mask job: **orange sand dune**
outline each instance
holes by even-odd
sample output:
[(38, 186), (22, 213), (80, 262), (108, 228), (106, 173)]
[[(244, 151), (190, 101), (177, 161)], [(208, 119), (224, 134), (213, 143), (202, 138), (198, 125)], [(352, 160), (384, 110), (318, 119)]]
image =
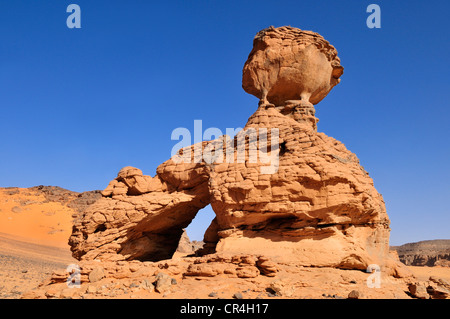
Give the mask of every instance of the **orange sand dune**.
[(0, 188), (0, 233), (12, 236), (23, 241), (49, 246), (64, 248), (68, 248), (67, 242), (71, 232), (72, 222), (72, 215), (77, 212), (59, 202), (49, 201), (44, 195), (26, 188)]

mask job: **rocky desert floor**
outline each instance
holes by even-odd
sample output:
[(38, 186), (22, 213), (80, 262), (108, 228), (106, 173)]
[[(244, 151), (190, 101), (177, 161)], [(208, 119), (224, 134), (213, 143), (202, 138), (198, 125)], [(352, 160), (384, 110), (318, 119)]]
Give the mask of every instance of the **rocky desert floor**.
[[(59, 201), (50, 198), (38, 187), (28, 189), (10, 187), (12, 188), (0, 188), (0, 299), (7, 299), (20, 298), (22, 293), (35, 287), (47, 277), (56, 269), (65, 269), (67, 265), (73, 262), (67, 243), (67, 238), (70, 233), (70, 224), (75, 210), (68, 207)], [(57, 196), (65, 199), (69, 197), (65, 193), (64, 196)]]
[[(160, 262), (154, 265), (144, 265), (140, 272), (148, 268), (153, 273), (154, 268), (159, 268), (162, 273), (169, 273), (173, 283), (172, 288), (162, 293), (144, 288), (146, 281), (141, 279), (143, 274), (126, 280), (113, 280), (105, 278), (93, 284), (87, 284), (83, 283), (81, 289), (64, 289), (75, 294), (75, 297), (90, 298), (118, 298), (122, 299), (136, 298), (185, 298), (189, 296), (197, 298), (236, 298), (240, 299), (271, 298), (281, 298), (265, 287), (270, 287), (275, 282), (285, 289), (291, 285), (296, 293), (283, 298), (345, 299), (352, 290), (360, 292), (360, 298), (394, 298), (399, 299), (410, 298), (407, 292), (399, 290), (388, 282), (384, 283), (384, 289), (375, 290), (366, 287), (366, 279), (368, 274), (358, 271), (345, 271), (334, 269), (303, 268), (295, 270), (295, 278), (290, 276), (288, 272), (279, 274), (276, 278), (260, 276), (256, 279), (250, 278), (223, 278), (219, 276), (213, 278), (197, 277), (184, 277), (180, 274), (176, 275), (163, 268), (164, 262)], [(34, 291), (38, 285), (49, 279), (54, 271), (64, 273), (68, 265), (78, 262), (72, 258), (68, 249), (24, 242), (2, 233), (0, 237), (0, 299), (19, 299), (27, 296), (26, 292)], [(422, 267), (408, 266), (417, 279), (426, 281), (431, 275), (450, 281), (450, 267)], [(168, 265), (175, 264), (179, 265), (183, 263), (183, 256), (167, 261)], [(65, 282), (55, 285), (64, 286)]]
[(449, 282), (450, 282), (450, 267), (443, 267), (437, 266), (433, 267), (429, 267), (423, 266), (425, 267), (417, 266), (409, 266), (407, 267), (411, 270), (418, 280), (422, 281), (426, 281), (427, 280), (432, 276), (441, 278)]
[[(254, 270), (254, 266), (234, 262), (203, 263), (193, 257), (186, 257), (178, 252), (172, 259), (158, 262), (117, 262), (85, 264), (81, 287), (77, 289), (67, 288), (66, 280), (68, 275), (66, 270), (69, 265), (80, 263), (71, 256), (67, 240), (71, 232), (73, 216), (97, 198), (98, 194), (94, 192), (79, 194), (55, 187), (35, 187), (30, 189), (10, 188), (0, 189), (0, 299), (41, 298), (94, 298), (98, 299), (181, 298), (233, 298), (237, 299), (278, 298), (345, 299), (354, 291), (361, 298), (392, 298), (396, 299), (411, 298), (405, 282), (393, 277), (383, 281), (381, 289), (368, 288), (366, 282), (368, 274), (362, 271), (327, 268), (298, 267), (290, 265), (279, 265), (279, 270), (275, 276), (254, 276), (246, 271)], [(426, 282), (432, 275), (450, 282), (450, 267), (426, 267), (408, 266), (418, 280)], [(197, 265), (204, 268), (198, 275), (186, 276)], [(211, 265), (225, 272), (218, 275), (209, 274)], [(93, 270), (102, 268), (105, 275), (95, 277)], [(239, 276), (226, 274), (230, 272), (240, 272)]]
[(36, 287), (47, 278), (56, 270), (64, 270), (67, 266), (75, 261), (71, 256), (70, 251), (62, 248), (40, 245), (18, 240), (5, 234), (0, 234), (0, 299), (14, 299), (21, 298), (22, 293)]

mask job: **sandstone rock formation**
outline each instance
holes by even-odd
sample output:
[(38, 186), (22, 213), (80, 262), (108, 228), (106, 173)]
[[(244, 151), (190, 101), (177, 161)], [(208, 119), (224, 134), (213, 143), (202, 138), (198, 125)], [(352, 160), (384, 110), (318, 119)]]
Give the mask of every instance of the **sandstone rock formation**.
[(252, 50), (244, 67), (243, 74), (243, 87), (245, 91), (260, 98), (260, 104), (266, 104), (285, 105), (287, 100), (301, 100), (306, 106), (319, 103), (339, 81), (339, 77), (344, 73), (335, 48), (319, 34), (290, 27), (282, 27), (278, 28), (270, 27), (261, 31), (255, 36)]
[(84, 211), (87, 207), (97, 201), (101, 196), (101, 192), (98, 190), (82, 192), (81, 193), (75, 192), (56, 186), (45, 186), (42, 185), (38, 186), (32, 187), (28, 190), (41, 193), (49, 201), (55, 202), (59, 202), (64, 205), (75, 210), (75, 211), (80, 212)]
[[(372, 179), (359, 163), (359, 159), (340, 142), (317, 131), (317, 121), (313, 104), (317, 104), (338, 82), (343, 70), (335, 49), (318, 34), (289, 27), (271, 28), (258, 32), (254, 42), (254, 47), (244, 67), (243, 86), (246, 91), (261, 99), (259, 107), (249, 119), (243, 130), (233, 140), (226, 137), (197, 144), (183, 149), (176, 155), (159, 166), (154, 177), (145, 175), (138, 168), (124, 167), (102, 193), (103, 197), (78, 216), (74, 223), (70, 244), (74, 257), (81, 260), (119, 261), (124, 260), (157, 261), (171, 258), (177, 248), (181, 235), (200, 209), (210, 204), (217, 215), (205, 233), (203, 253), (248, 254), (262, 256), (256, 264), (264, 265), (264, 258), (274, 259), (278, 262), (307, 266), (365, 270), (371, 264), (379, 264), (384, 272), (400, 276), (404, 274), (399, 262), (389, 256), (389, 221), (382, 196), (375, 190)], [(256, 273), (257, 266), (241, 270), (250, 276)], [(197, 266), (187, 272), (205, 272)], [(243, 144), (245, 153), (239, 151)], [(252, 157), (256, 149), (258, 156)]]
[(176, 251), (183, 254), (195, 254), (196, 251), (202, 248), (204, 243), (201, 241), (191, 241), (188, 236), (186, 230), (185, 231), (184, 229), (181, 237)]
[(450, 297), (450, 283), (443, 279), (431, 276), (428, 281), (424, 282), (412, 282), (408, 284), (408, 288), (411, 295), (419, 299), (446, 299)]
[(428, 240), (414, 243), (410, 243), (399, 246), (392, 246), (391, 249), (397, 251), (400, 261), (407, 265), (418, 266), (443, 266), (450, 267), (450, 240)]

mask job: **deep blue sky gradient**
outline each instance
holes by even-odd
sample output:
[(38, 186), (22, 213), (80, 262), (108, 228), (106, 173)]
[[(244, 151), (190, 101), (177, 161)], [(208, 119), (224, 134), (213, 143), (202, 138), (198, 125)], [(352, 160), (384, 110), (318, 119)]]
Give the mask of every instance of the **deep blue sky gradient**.
[[(449, 142), (449, 23), (450, 2), (445, 0), (415, 1), (386, 0), (299, 1), (168, 1), (17, 0), (0, 2), (0, 186), (30, 187), (37, 185), (56, 185), (76, 191), (103, 189), (123, 166), (134, 166), (153, 176), (158, 165), (169, 158), (172, 147), (177, 143), (169, 138), (176, 127), (192, 129), (195, 118), (203, 120), (203, 128), (216, 127), (222, 130), (244, 126), (248, 117), (256, 110), (258, 100), (241, 89), (242, 67), (252, 47), (252, 39), (259, 30), (271, 26), (289, 25), (320, 33), (336, 47), (345, 70), (341, 82), (316, 108), (319, 120), (318, 130), (341, 141), (356, 155), (374, 180), (376, 188), (383, 194), (391, 221), (391, 244), (450, 237), (450, 216), (447, 201), (450, 197)], [(366, 8), (371, 2), (381, 6), (381, 29), (368, 29)], [(68, 29), (66, 7), (74, 2), (81, 7), (81, 29)], [(188, 234), (200, 240), (212, 214), (202, 211), (197, 226)]]

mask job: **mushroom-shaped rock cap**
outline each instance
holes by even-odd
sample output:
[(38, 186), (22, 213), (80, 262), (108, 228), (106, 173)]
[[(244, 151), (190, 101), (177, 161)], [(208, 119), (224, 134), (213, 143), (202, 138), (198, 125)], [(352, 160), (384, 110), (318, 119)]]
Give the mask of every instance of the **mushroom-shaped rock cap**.
[(291, 27), (285, 26), (277, 28), (270, 27), (257, 33), (254, 39), (253, 48), (244, 66), (242, 85), (244, 90), (248, 93), (254, 95), (260, 99), (262, 104), (284, 105), (287, 100), (299, 100), (307, 104), (311, 103), (315, 105), (320, 102), (339, 81), (339, 77), (344, 73), (335, 48), (319, 34), (309, 31), (305, 31)]

